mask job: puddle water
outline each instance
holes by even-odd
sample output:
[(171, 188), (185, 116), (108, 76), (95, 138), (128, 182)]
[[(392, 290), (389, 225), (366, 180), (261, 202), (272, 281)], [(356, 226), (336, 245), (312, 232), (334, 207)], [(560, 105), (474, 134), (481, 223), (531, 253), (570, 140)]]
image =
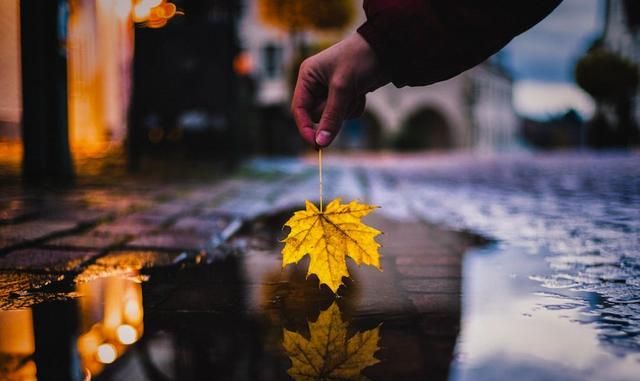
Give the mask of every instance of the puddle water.
[(502, 244), (469, 251), (464, 262), (463, 311), (461, 332), (457, 349), (456, 359), (452, 364), (451, 381), (512, 380), (590, 380), (625, 381), (637, 380), (640, 367), (640, 353), (621, 349), (615, 342), (607, 346), (607, 335), (614, 335), (613, 339), (629, 336), (620, 325), (625, 319), (615, 319), (614, 315), (602, 313), (604, 300), (594, 292), (576, 292), (571, 284), (558, 283), (552, 288), (527, 274), (548, 274), (550, 269), (543, 256), (522, 253), (522, 249)]
[(104, 371), (106, 366), (125, 356), (130, 349), (143, 335), (143, 309), (141, 283), (124, 276), (102, 278), (76, 285), (76, 298), (44, 302), (28, 308), (0, 311), (0, 380), (88, 380)]
[[(77, 284), (71, 298), (42, 303), (25, 309), (0, 311), (0, 380), (198, 380), (213, 377), (229, 380), (437, 380), (468, 381), (501, 380), (636, 380), (640, 356), (618, 355), (598, 344), (615, 320), (614, 315), (600, 314), (602, 300), (595, 294), (578, 294), (561, 284), (551, 291), (527, 274), (549, 271), (543, 256), (513, 253), (519, 249), (498, 243), (469, 251), (464, 260), (462, 320), (459, 311), (443, 310), (436, 314), (418, 314), (406, 300), (406, 295), (387, 284), (394, 282), (393, 264), (383, 257), (384, 272), (352, 266), (353, 280), (338, 299), (312, 280), (306, 280), (305, 264), (282, 271), (277, 253), (269, 244), (274, 237), (254, 235), (251, 239), (237, 242), (244, 253), (217, 258), (212, 263), (193, 266), (174, 266), (88, 279)], [(600, 324), (602, 331), (593, 331), (592, 324)]]
[(383, 261), (385, 272), (353, 266), (349, 269), (354, 278), (338, 299), (325, 288), (319, 288), (316, 280), (306, 280), (306, 264), (281, 270), (280, 258), (272, 247), (256, 247), (256, 242), (238, 240), (238, 245), (244, 246), (242, 255), (229, 254), (208, 264), (156, 268), (135, 273), (89, 279), (78, 284), (72, 298), (44, 303), (20, 310), (0, 311), (0, 380), (199, 380), (211, 378), (230, 380), (446, 380), (460, 322), (459, 310), (427, 316), (419, 315), (411, 306), (406, 297), (388, 285), (393, 282), (393, 264)]

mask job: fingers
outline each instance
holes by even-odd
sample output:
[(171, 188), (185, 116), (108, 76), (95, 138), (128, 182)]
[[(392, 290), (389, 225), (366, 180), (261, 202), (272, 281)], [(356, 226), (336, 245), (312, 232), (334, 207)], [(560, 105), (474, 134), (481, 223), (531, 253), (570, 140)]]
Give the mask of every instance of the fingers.
[[(366, 104), (366, 99), (365, 94), (356, 98), (351, 104), (348, 111), (347, 115), (347, 119), (357, 118), (363, 115)], [(326, 99), (318, 102), (314, 107), (310, 115), (314, 123), (318, 123), (326, 106)]]
[(326, 106), (326, 99), (321, 99), (315, 106), (311, 114), (312, 119), (314, 123), (319, 123), (320, 120), (323, 112)]
[(333, 140), (341, 128), (343, 121), (347, 118), (350, 105), (352, 101), (352, 94), (353, 90), (347, 84), (337, 81), (333, 81), (329, 88), (329, 92), (327, 102), (321, 117), (318, 130), (315, 136), (315, 142), (318, 146), (323, 147), (328, 146)]
[(311, 90), (314, 83), (308, 74), (308, 70), (301, 66), (296, 84), (293, 97), (291, 109), (295, 122), (300, 134), (304, 140), (313, 145), (315, 145), (315, 137), (316, 133), (311, 115), (312, 110), (315, 103), (313, 94)]
[[(300, 69), (294, 92), (291, 109), (297, 127), (304, 140), (313, 145), (324, 147), (330, 144), (337, 135), (345, 119), (360, 116), (364, 110), (365, 102), (364, 95), (356, 97), (353, 89), (348, 82), (333, 79), (329, 86), (325, 83), (320, 83), (317, 79), (323, 76), (313, 75), (309, 67), (310, 63), (305, 62)], [(314, 123), (318, 123), (317, 131)], [(327, 97), (327, 86), (329, 88)]]

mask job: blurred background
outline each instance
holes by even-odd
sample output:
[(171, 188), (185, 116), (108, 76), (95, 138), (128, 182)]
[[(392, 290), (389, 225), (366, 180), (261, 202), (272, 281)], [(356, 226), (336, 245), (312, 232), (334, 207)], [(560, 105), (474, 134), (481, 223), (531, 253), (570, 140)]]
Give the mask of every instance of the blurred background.
[[(293, 155), (306, 149), (298, 135), (288, 109), (297, 68), (302, 59), (354, 32), (364, 19), (361, 0), (294, 1), (290, 0), (4, 0), (0, 9), (0, 172), (5, 178), (22, 176), (28, 182), (69, 182), (78, 175), (116, 170), (138, 171), (156, 168), (184, 167), (184, 162), (209, 163), (224, 170), (255, 155)], [(525, 150), (628, 148), (638, 144), (640, 107), (638, 82), (640, 54), (640, 3), (632, 0), (565, 0), (549, 17), (482, 64), (450, 80), (429, 87), (397, 89), (391, 85), (369, 95), (366, 111), (361, 118), (347, 121), (332, 149), (378, 151), (462, 150), (485, 153)]]
[[(281, 226), (305, 200), (319, 197), (316, 154), (299, 136), (288, 109), (301, 60), (353, 33), (364, 20), (361, 0), (1, 0), (0, 5), (0, 380), (136, 380), (199, 380), (215, 375), (225, 379), (282, 380), (294, 359), (283, 351), (282, 327), (292, 326), (302, 333), (332, 301), (301, 269), (286, 273), (281, 270)], [(356, 271), (340, 306), (353, 331), (381, 329), (380, 364), (369, 370), (373, 380), (636, 380), (640, 367), (640, 149), (640, 0), (564, 0), (552, 14), (481, 65), (433, 86), (397, 89), (391, 84), (369, 95), (364, 116), (347, 122), (326, 155), (324, 196), (363, 200), (382, 207), (372, 225), (385, 232), (383, 259), (385, 272)]]

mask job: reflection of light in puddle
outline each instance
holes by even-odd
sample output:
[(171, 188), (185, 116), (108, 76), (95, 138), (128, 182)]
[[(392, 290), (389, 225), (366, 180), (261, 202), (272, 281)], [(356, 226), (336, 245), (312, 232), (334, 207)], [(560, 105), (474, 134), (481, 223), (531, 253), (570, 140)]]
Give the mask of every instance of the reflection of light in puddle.
[[(112, 363), (126, 353), (128, 347), (139, 340), (143, 332), (143, 315), (142, 292), (140, 283), (130, 279), (129, 273), (127, 277), (112, 277), (96, 279), (86, 283), (82, 283), (77, 286), (77, 293), (82, 296), (78, 299), (79, 327), (77, 327), (80, 334), (77, 341), (77, 352), (80, 358), (85, 381), (100, 373), (106, 364)], [(30, 308), (21, 310), (0, 311), (0, 379), (36, 380), (36, 330), (34, 324), (34, 310)], [(40, 319), (59, 319), (59, 316), (41, 316)], [(74, 365), (72, 364), (60, 364), (61, 367)], [(65, 348), (62, 342), (59, 347)]]
[(136, 300), (132, 299), (126, 302), (124, 308), (124, 316), (126, 320), (137, 324), (141, 322), (143, 314), (142, 309), (142, 304)]
[(84, 365), (94, 374), (98, 374), (102, 369), (104, 364), (112, 363), (126, 351), (126, 347), (136, 342), (142, 334), (143, 322), (142, 292), (140, 283), (132, 280), (128, 277), (107, 277), (79, 284), (76, 291), (84, 297), (79, 299), (80, 317), (80, 331), (83, 332), (78, 339), (78, 345), (80, 356)]
[(32, 311), (29, 308), (24, 310), (18, 310), (0, 311), (0, 354), (3, 358), (0, 362), (0, 379), (17, 380), (36, 380), (36, 371), (35, 362), (30, 358), (35, 349)]
[(625, 356), (616, 356), (601, 346), (597, 329), (592, 325), (576, 323), (589, 307), (590, 300), (546, 292), (529, 274), (549, 272), (544, 256), (524, 255), (516, 250), (503, 247), (491, 247), (470, 252), (464, 260), (464, 307), (461, 333), (457, 350), (457, 359), (452, 366), (451, 381), (510, 380), (517, 374), (519, 378), (526, 380), (558, 379), (569, 380), (636, 380), (640, 357), (629, 354)]
[(136, 329), (130, 325), (124, 324), (118, 327), (116, 331), (119, 342), (123, 344), (128, 345), (132, 344), (136, 342), (138, 338), (138, 333)]
[(107, 343), (105, 343), (98, 346), (96, 354), (96, 357), (98, 361), (104, 364), (109, 364), (115, 361), (117, 357), (117, 353), (116, 349), (114, 345)]

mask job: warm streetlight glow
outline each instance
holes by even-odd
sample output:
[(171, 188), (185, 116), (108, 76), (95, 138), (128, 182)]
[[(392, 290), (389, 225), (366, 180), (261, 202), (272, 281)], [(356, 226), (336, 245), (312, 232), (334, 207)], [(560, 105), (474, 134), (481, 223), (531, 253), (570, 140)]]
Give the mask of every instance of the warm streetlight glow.
[(149, 16), (151, 11), (151, 7), (149, 7), (144, 3), (139, 3), (134, 7), (133, 12), (133, 20), (136, 22), (142, 22), (148, 19)]
[(142, 321), (142, 311), (141, 304), (138, 300), (130, 299), (126, 301), (123, 312), (124, 314), (125, 320), (130, 323), (137, 324)]
[(165, 3), (163, 6), (163, 17), (167, 18), (167, 19), (172, 17), (177, 13), (177, 9), (174, 3)]
[(0, 311), (0, 379), (5, 380), (36, 380), (36, 365), (33, 359), (33, 354), (35, 350), (35, 342), (32, 311), (30, 308), (19, 310), (6, 310)]
[(104, 364), (109, 364), (114, 362), (117, 357), (117, 353), (116, 349), (114, 345), (108, 343), (104, 343), (99, 346), (96, 354), (98, 361)]
[(129, 17), (131, 12), (132, 4), (131, 0), (115, 0), (114, 4), (114, 8), (115, 13), (120, 19), (125, 20)]
[(235, 72), (239, 75), (246, 75), (250, 74), (253, 70), (253, 62), (252, 58), (248, 52), (242, 52), (236, 56), (233, 61), (233, 67)]
[(135, 343), (138, 338), (138, 334), (135, 328), (128, 324), (124, 324), (117, 327), (116, 331), (117, 337), (120, 342), (125, 345), (129, 345)]
[(141, 0), (135, 5), (134, 10), (133, 17), (135, 22), (141, 22), (145, 21), (149, 18), (152, 13), (152, 10), (162, 4), (163, 0)]
[(145, 4), (146, 7), (153, 8), (158, 6), (164, 1), (162, 0), (141, 0), (140, 3)]
[(175, 4), (167, 2), (166, 0), (141, 0), (133, 7), (133, 21), (137, 23), (145, 23), (145, 26), (152, 28), (160, 28), (167, 24), (168, 20), (178, 13)]
[(97, 352), (97, 349), (104, 339), (103, 335), (102, 335), (100, 326), (94, 325), (89, 331), (79, 337), (78, 342), (78, 348), (80, 352), (91, 353)]
[[(129, 345), (133, 345), (141, 338), (143, 330), (143, 310), (141, 285), (127, 277), (115, 275), (78, 284), (77, 292), (84, 296), (80, 300), (80, 331), (83, 332), (78, 339), (78, 351), (83, 365), (94, 375), (98, 375), (105, 369), (105, 365), (113, 362), (127, 351)], [(137, 274), (133, 269), (130, 276)]]

